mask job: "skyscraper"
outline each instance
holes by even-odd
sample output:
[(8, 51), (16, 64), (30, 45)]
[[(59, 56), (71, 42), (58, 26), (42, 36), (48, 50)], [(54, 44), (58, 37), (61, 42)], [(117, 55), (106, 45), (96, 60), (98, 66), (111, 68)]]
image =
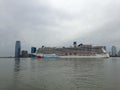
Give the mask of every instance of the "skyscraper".
[(15, 50), (15, 57), (18, 58), (20, 57), (21, 47), (21, 42), (20, 41), (16, 41)]
[(117, 54), (117, 50), (115, 46), (112, 46), (111, 50), (112, 52), (112, 56), (116, 56)]
[(118, 56), (120, 57), (120, 49), (118, 52)]

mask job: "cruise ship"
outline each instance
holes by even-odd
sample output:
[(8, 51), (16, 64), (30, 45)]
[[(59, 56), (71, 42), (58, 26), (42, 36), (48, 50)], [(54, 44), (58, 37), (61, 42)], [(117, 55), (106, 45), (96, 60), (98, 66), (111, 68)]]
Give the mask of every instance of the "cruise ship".
[(64, 47), (60, 48), (54, 47), (45, 47), (43, 46), (37, 50), (37, 54), (36, 52), (38, 58), (108, 58), (109, 56), (109, 55), (106, 51), (106, 47), (104, 46), (94, 46), (86, 44), (81, 44), (77, 45), (77, 42), (73, 42), (73, 46), (69, 47)]

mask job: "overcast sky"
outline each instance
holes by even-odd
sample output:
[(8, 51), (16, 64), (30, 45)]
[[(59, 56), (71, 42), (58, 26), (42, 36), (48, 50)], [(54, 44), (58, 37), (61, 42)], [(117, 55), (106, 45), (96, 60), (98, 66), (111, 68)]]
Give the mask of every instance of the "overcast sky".
[(63, 46), (68, 45), (68, 46), (72, 45), (72, 41), (76, 41), (79, 43), (84, 43), (96, 45), (105, 45), (109, 47), (112, 45), (116, 45), (119, 49), (120, 45), (120, 0), (0, 0), (0, 56), (7, 56), (14, 55), (15, 42), (16, 40), (20, 40), (22, 44), (22, 49), (30, 50), (31, 45), (32, 46), (41, 47), (42, 45), (49, 46)]

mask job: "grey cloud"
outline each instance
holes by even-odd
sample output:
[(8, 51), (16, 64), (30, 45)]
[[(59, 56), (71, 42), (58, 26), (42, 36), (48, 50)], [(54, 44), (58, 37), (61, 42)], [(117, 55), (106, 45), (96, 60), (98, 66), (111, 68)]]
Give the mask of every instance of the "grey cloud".
[[(50, 44), (49, 38), (52, 42), (52, 40), (54, 37), (51, 36), (54, 35), (58, 32), (52, 30), (59, 26), (62, 21), (65, 20), (69, 19), (70, 15), (69, 17), (65, 12), (54, 10), (50, 8), (43, 5), (37, 5), (34, 0), (17, 0), (19, 1), (13, 0), (1, 0), (0, 13), (1, 11), (0, 20), (0, 31), (1, 39), (0, 37), (1, 43), (1, 45), (0, 50), (1, 48), (0, 56), (9, 55), (14, 55), (14, 45), (16, 40), (21, 40), (23, 44), (23, 50), (24, 48), (28, 49), (28, 46), (30, 50), (30, 46), (39, 44), (40, 41), (43, 42), (43, 45), (47, 40)], [(8, 46), (12, 48), (7, 48)], [(39, 46), (41, 45), (37, 45)]]
[(105, 24), (104, 24), (101, 26), (95, 28), (93, 28), (97, 30), (89, 33), (84, 34), (86, 35), (80, 36), (78, 37), (80, 38), (77, 38), (74, 40), (73, 41), (77, 40), (79, 43), (84, 43), (96, 45), (104, 45), (108, 47), (108, 49), (109, 51), (112, 45), (116, 45), (119, 50), (120, 48), (120, 20), (116, 20), (109, 22)]
[[(59, 45), (63, 45), (67, 44), (71, 45), (70, 43), (75, 40), (76, 41), (88, 43), (99, 44), (103, 44), (108, 45), (117, 44), (117, 46), (120, 39), (119, 37), (120, 27), (119, 28), (120, 21), (119, 17), (120, 15), (119, 11), (120, 9), (120, 2), (116, 0), (102, 1), (98, 2), (94, 0), (89, 1), (89, 3), (86, 2), (89, 0), (85, 0), (85, 5), (78, 7), (77, 13), (69, 13), (66, 11), (60, 9), (52, 8), (46, 4), (47, 0), (45, 4), (42, 4), (41, 0), (0, 0), (0, 42), (1, 40), (0, 47), (0, 56), (10, 55), (14, 55), (14, 49), (15, 45), (14, 45), (16, 40), (21, 40), (22, 44), (22, 48), (25, 49), (29, 50), (32, 45), (38, 47), (42, 45), (52, 45), (50, 46)], [(75, 23), (82, 27), (81, 28), (80, 32), (74, 36), (73, 35), (73, 40), (69, 40), (64, 38), (69, 38), (68, 36), (75, 31), (76, 27), (71, 25)], [(92, 32), (90, 32), (82, 34), (81, 33), (88, 30)], [(39, 1), (39, 4), (36, 2)], [(83, 28), (86, 27), (85, 29)]]

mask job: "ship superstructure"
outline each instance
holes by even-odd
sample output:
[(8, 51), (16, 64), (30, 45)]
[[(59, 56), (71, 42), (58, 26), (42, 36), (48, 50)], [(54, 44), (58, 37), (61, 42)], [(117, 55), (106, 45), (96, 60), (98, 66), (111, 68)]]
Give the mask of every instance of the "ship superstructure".
[(42, 47), (37, 50), (37, 56), (40, 57), (52, 57), (67, 58), (96, 58), (109, 57), (109, 55), (106, 51), (106, 47), (104, 46), (96, 46), (81, 44), (77, 45), (75, 41), (73, 44), (73, 47), (64, 47), (60, 48), (52, 47)]

